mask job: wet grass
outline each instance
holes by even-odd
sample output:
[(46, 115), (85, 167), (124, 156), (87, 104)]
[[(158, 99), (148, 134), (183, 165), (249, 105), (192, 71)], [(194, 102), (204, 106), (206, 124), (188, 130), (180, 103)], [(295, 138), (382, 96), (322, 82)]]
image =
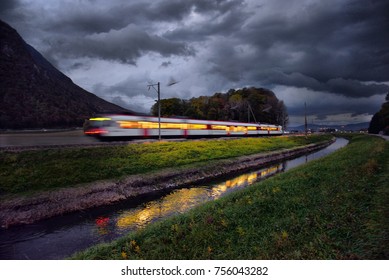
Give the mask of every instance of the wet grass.
[(310, 143), (314, 143), (329, 139), (330, 136), (312, 136), (307, 139), (300, 137), (247, 138), (243, 139), (196, 141), (174, 142), (156, 142), (123, 146), (98, 147), (94, 148), (80, 148), (58, 149), (35, 151), (28, 151), (16, 153), (0, 151), (0, 200), (22, 195), (27, 195), (37, 192), (50, 190), (98, 180), (119, 178), (127, 175), (142, 174), (167, 168), (174, 168), (192, 164), (201, 164), (213, 160), (223, 159), (305, 145)]
[(75, 255), (74, 259), (388, 259), (389, 255), (389, 162), (389, 143), (379, 138), (367, 136), (357, 136), (352, 138), (348, 146), (328, 156), (256, 184), (218, 200), (207, 203), (186, 213), (149, 226), (109, 244), (100, 245)]

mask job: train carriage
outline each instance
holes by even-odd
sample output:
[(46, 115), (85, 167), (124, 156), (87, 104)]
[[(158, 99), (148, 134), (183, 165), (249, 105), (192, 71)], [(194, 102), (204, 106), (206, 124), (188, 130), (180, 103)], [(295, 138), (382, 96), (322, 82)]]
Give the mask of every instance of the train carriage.
[[(247, 123), (227, 121), (214, 121), (173, 118), (161, 118), (160, 123), (161, 137), (173, 137), (177, 138), (184, 137), (213, 137), (236, 136), (280, 135), (283, 134), (282, 126), (263, 124)], [(84, 128), (84, 134), (106, 139), (115, 138), (154, 138), (159, 136), (159, 121), (157, 117), (118, 115), (110, 115), (93, 118), (90, 118)]]

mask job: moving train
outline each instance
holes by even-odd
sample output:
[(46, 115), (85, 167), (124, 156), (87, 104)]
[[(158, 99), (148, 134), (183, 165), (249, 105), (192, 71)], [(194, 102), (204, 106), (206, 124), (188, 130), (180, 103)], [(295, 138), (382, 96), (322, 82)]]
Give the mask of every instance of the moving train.
[(153, 138), (158, 137), (160, 132), (161, 137), (169, 138), (177, 138), (184, 137), (188, 138), (203, 137), (245, 136), (272, 135), (282, 135), (283, 131), (282, 126), (267, 124), (245, 123), (229, 121), (215, 121), (172, 118), (160, 118), (160, 123), (158, 117), (125, 115), (107, 115), (88, 119), (84, 126), (84, 131), (85, 135), (94, 136), (101, 139), (120, 138)]

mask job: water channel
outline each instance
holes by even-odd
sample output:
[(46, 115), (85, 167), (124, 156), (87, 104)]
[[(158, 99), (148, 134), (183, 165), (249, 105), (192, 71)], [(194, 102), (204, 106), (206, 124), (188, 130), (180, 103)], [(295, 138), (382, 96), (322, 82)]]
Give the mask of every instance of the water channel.
[(0, 229), (0, 259), (42, 259), (46, 260), (53, 259), (62, 259), (68, 257), (74, 253), (99, 243), (108, 242), (125, 234), (143, 227), (150, 223), (176, 214), (183, 213), (201, 203), (217, 199), (229, 193), (246, 187), (251, 184), (310, 161), (327, 155), (338, 149), (347, 145), (348, 141), (342, 138), (337, 138), (333, 144), (319, 151), (296, 158), (261, 168), (255, 171), (204, 185), (197, 185), (151, 195), (146, 195), (112, 206), (99, 208), (88, 211), (65, 215), (45, 220), (29, 225), (17, 226), (6, 229)]

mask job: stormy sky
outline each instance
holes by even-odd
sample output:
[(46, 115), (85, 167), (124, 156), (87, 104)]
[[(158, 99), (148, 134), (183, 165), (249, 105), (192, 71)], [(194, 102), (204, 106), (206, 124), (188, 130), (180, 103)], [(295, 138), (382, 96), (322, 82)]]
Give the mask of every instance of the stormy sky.
[[(0, 18), (15, 28), (24, 39), (77, 84), (101, 97), (124, 107), (140, 112), (148, 112), (156, 100), (156, 91), (148, 89), (147, 84), (161, 82), (161, 98), (177, 97), (186, 99), (251, 86), (271, 89), (287, 106), (291, 125), (304, 124), (304, 103), (307, 103), (308, 122), (322, 125), (353, 123), (369, 121), (374, 113), (378, 111), (389, 89), (389, 1), (385, 0), (207, 0), (57, 0), (1, 0), (0, 5)], [(172, 86), (167, 86), (171, 81), (178, 82)]]

